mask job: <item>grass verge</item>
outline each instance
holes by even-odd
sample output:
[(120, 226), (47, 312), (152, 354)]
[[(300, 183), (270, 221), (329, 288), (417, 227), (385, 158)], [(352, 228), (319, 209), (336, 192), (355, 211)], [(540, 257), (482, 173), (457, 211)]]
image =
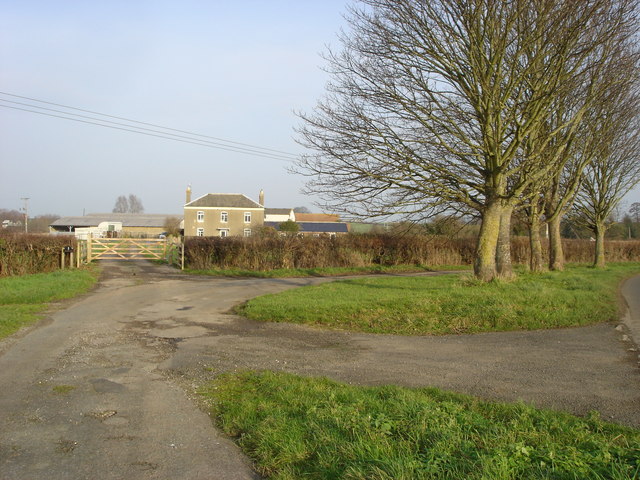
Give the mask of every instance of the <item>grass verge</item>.
[(454, 270), (469, 270), (470, 266), (448, 266), (430, 267), (418, 265), (407, 265), (385, 266), (378, 265), (369, 267), (343, 267), (321, 268), (307, 268), (260, 270), (226, 269), (196, 270), (186, 269), (185, 272), (190, 274), (214, 276), (237, 277), (276, 278), (297, 277), (322, 277), (376, 274), (413, 273)]
[(298, 323), (363, 332), (411, 335), (442, 334), (542, 329), (585, 325), (619, 319), (618, 286), (622, 280), (640, 272), (640, 264), (636, 263), (614, 264), (602, 270), (584, 266), (569, 266), (565, 272), (551, 272), (540, 274), (523, 273), (513, 281), (484, 283), (475, 282), (467, 276), (447, 275), (431, 277), (395, 277), (350, 279), (295, 289), (256, 298), (237, 308), (238, 313), (255, 320)]
[(48, 303), (73, 297), (90, 289), (96, 282), (98, 275), (98, 270), (94, 267), (80, 269), (57, 271), (49, 273), (0, 278), (0, 339), (13, 334), (23, 326), (32, 323), (39, 318), (38, 314), (47, 309)]
[(491, 403), (430, 388), (412, 389), (391, 386), (379, 387), (354, 387), (323, 379), (315, 379), (274, 372), (242, 372), (220, 376), (200, 391), (209, 404), (219, 426), (254, 460), (259, 473), (273, 479), (366, 479), (370, 480), (463, 479), (631, 479), (640, 476), (640, 431), (602, 422), (594, 414), (586, 420), (563, 413), (535, 409), (522, 404)]

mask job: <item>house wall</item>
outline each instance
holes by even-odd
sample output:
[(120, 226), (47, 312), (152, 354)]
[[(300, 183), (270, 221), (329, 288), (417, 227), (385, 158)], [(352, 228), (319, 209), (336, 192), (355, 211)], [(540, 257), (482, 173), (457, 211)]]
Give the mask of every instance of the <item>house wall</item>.
[[(251, 229), (253, 235), (257, 229), (264, 225), (264, 209), (258, 208), (239, 208), (185, 207), (184, 212), (184, 236), (197, 236), (199, 227), (205, 230), (203, 236), (221, 236), (221, 230), (228, 230), (228, 236), (244, 236), (244, 229)], [(251, 213), (251, 220), (249, 223), (245, 222), (245, 213)], [(222, 212), (227, 212), (227, 222), (222, 221)], [(198, 212), (204, 212), (202, 221), (198, 221)]]
[(289, 215), (267, 214), (269, 215), (265, 215), (265, 221), (268, 222), (278, 222), (282, 223), (287, 221), (290, 220), (295, 221), (295, 218), (290, 218), (293, 216)]

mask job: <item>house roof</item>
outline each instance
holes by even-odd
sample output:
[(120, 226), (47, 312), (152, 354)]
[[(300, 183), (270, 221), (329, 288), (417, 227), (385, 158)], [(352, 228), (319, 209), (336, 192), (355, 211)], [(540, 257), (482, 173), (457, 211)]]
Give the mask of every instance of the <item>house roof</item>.
[(83, 216), (62, 217), (49, 224), (53, 227), (60, 226), (88, 227), (97, 226), (103, 222), (121, 222), (124, 227), (164, 227), (167, 218), (177, 218), (182, 219), (184, 215), (160, 214), (143, 214), (121, 213), (115, 213), (95, 214), (96, 213)]
[(296, 220), (300, 222), (339, 222), (340, 220), (339, 215), (335, 214), (311, 213), (296, 213)]
[[(296, 222), (300, 228), (299, 232), (318, 233), (348, 233), (348, 226), (346, 223), (334, 222)], [(282, 222), (265, 222), (264, 225), (277, 229)]]
[(291, 208), (265, 208), (265, 214), (268, 215), (289, 215), (293, 209)]
[(185, 207), (234, 208), (245, 208), (260, 209), (264, 207), (242, 194), (209, 193), (186, 204)]

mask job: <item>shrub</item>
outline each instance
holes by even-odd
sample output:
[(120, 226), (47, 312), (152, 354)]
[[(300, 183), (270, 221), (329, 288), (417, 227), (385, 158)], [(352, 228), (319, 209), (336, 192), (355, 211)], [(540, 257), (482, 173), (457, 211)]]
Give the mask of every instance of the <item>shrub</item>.
[[(442, 236), (375, 234), (351, 234), (337, 237), (309, 237), (263, 235), (246, 238), (240, 237), (190, 237), (185, 240), (185, 265), (189, 268), (198, 270), (221, 269), (264, 270), (299, 268), (361, 267), (407, 265), (441, 266), (452, 265), (471, 265), (474, 256), (475, 238), (451, 238)], [(640, 261), (640, 241), (610, 241), (606, 243), (608, 262)], [(594, 245), (591, 241), (564, 239), (564, 244), (566, 262), (588, 263), (593, 260)], [(514, 237), (512, 241), (512, 257), (515, 264), (529, 264), (529, 241), (527, 237)], [(548, 244), (543, 241), (543, 252), (546, 257), (548, 250)]]
[(60, 253), (62, 248), (66, 246), (76, 247), (76, 238), (69, 236), (55, 236), (11, 233), (7, 234), (2, 233), (0, 237), (0, 277), (18, 275), (49, 272), (60, 268)]

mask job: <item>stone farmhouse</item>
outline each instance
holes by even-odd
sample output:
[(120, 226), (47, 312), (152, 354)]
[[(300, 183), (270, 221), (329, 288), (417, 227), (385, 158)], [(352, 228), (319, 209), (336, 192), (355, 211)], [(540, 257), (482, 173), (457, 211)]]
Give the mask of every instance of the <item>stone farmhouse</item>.
[(242, 194), (230, 194), (210, 193), (189, 202), (184, 206), (184, 237), (191, 236), (243, 236), (248, 237), (255, 233), (256, 229), (264, 225), (265, 207)]
[(266, 226), (278, 230), (280, 224), (287, 221), (293, 221), (299, 224), (299, 234), (303, 235), (307, 234), (315, 236), (324, 235), (334, 235), (348, 233), (348, 224), (340, 222), (337, 215), (295, 213), (292, 208), (265, 208), (264, 191), (260, 190), (258, 203), (243, 194), (232, 194), (210, 193), (191, 201), (191, 189), (187, 188), (187, 202), (184, 207), (184, 236), (243, 236), (247, 237), (255, 234), (259, 228)]

